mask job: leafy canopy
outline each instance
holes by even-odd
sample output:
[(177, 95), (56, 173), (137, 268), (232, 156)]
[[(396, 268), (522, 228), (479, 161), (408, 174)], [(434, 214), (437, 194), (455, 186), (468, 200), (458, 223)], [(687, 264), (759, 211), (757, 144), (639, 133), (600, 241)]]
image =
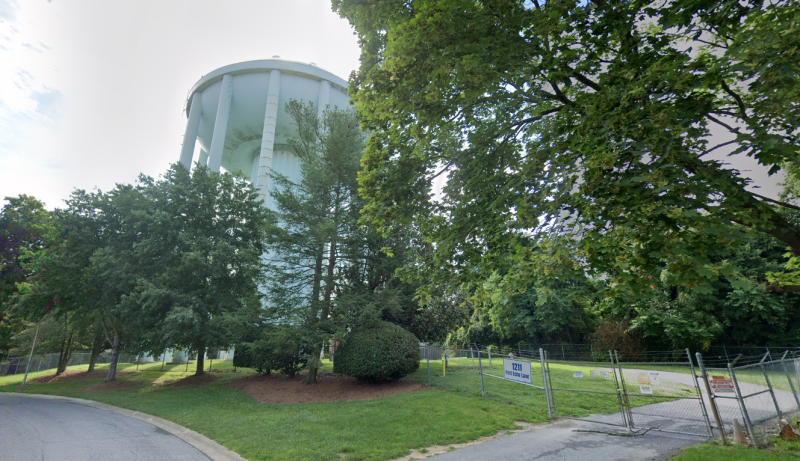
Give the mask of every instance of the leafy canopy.
[[(800, 227), (777, 208), (792, 209), (746, 189), (747, 181), (723, 164), (724, 154), (752, 157), (775, 173), (798, 155), (800, 122), (800, 4), (795, 0), (773, 2), (721, 0), (677, 0), (672, 2), (541, 0), (390, 0), (374, 4), (351, 0), (333, 0), (334, 10), (354, 24), (362, 46), (361, 67), (352, 79), (351, 92), (365, 129), (372, 131), (360, 178), (367, 222), (385, 227), (413, 220), (437, 248), (429, 267), (450, 269), (465, 279), (484, 278), (514, 254), (521, 260), (557, 259), (564, 246), (577, 246), (576, 260), (617, 285), (647, 290), (650, 284), (642, 274), (670, 272), (674, 284), (707, 291), (710, 281), (730, 274), (730, 268), (709, 258), (712, 248), (738, 243), (745, 235), (735, 222), (780, 240), (800, 255)], [(447, 178), (440, 197), (434, 195), (432, 185), (441, 178)]]

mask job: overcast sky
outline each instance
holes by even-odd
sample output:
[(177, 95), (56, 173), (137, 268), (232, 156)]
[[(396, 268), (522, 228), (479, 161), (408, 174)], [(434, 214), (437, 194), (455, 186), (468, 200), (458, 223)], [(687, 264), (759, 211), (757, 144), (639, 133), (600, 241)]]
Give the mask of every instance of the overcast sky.
[(140, 172), (156, 177), (179, 157), (186, 118), (182, 112), (187, 92), (202, 75), (227, 64), (276, 56), (290, 60), (313, 63), (345, 79), (358, 65), (359, 47), (350, 25), (331, 11), (330, 0), (190, 0), (150, 1), (26, 0), (0, 0), (0, 197), (30, 194), (44, 201), (49, 208), (60, 207), (74, 188), (109, 190), (116, 182), (132, 183)]
[[(182, 111), (188, 90), (201, 76), (224, 65), (278, 55), (289, 60), (313, 63), (345, 79), (358, 65), (359, 47), (350, 25), (331, 11), (330, 0), (174, 0), (166, 1), (144, 0), (97, 1), (81, 0), (0, 0), (0, 198), (25, 193), (43, 200), (49, 208), (59, 207), (74, 188), (109, 190), (116, 182), (132, 183), (141, 172), (156, 177), (179, 157), (186, 119)], [(777, 197), (779, 177), (769, 175), (754, 160), (738, 156), (732, 162), (759, 185), (761, 194)], [(731, 161), (721, 149), (713, 154), (721, 160)]]

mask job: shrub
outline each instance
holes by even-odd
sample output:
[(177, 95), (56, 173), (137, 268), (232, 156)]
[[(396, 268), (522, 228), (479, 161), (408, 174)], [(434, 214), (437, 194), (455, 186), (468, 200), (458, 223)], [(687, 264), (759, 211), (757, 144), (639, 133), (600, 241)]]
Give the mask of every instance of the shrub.
[(396, 380), (417, 370), (420, 366), (419, 351), (419, 340), (411, 333), (397, 325), (382, 321), (354, 330), (348, 334), (337, 349), (334, 356), (334, 372), (354, 377), (361, 380), (374, 381), (390, 379)]
[(262, 339), (250, 342), (241, 342), (236, 345), (233, 362), (236, 367), (254, 368), (258, 373), (270, 374), (274, 370), (294, 377), (307, 363), (308, 359), (307, 350), (308, 348), (297, 332), (290, 328), (269, 328), (262, 331)]

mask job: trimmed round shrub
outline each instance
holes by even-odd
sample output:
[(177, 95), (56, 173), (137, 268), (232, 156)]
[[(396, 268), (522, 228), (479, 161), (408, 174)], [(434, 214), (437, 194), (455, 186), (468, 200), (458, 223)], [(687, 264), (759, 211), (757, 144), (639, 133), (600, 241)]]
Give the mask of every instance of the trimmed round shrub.
[(420, 367), (419, 341), (415, 335), (397, 325), (382, 321), (371, 325), (356, 329), (346, 335), (340, 346), (334, 352), (334, 372), (368, 381), (395, 380), (416, 371)]

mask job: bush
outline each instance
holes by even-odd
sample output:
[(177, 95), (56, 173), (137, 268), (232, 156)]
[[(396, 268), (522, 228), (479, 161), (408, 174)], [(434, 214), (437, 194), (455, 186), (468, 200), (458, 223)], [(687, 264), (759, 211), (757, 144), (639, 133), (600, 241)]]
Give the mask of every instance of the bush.
[(357, 378), (361, 380), (374, 381), (390, 379), (395, 380), (411, 373), (418, 369), (420, 365), (419, 350), (419, 340), (411, 333), (397, 325), (382, 321), (375, 324), (354, 330), (346, 336), (334, 353), (334, 372)]
[(236, 345), (233, 362), (234, 366), (239, 367), (253, 368), (259, 373), (269, 374), (274, 370), (294, 377), (308, 362), (307, 347), (294, 329), (270, 328), (262, 332), (262, 339), (250, 342), (241, 342)]

